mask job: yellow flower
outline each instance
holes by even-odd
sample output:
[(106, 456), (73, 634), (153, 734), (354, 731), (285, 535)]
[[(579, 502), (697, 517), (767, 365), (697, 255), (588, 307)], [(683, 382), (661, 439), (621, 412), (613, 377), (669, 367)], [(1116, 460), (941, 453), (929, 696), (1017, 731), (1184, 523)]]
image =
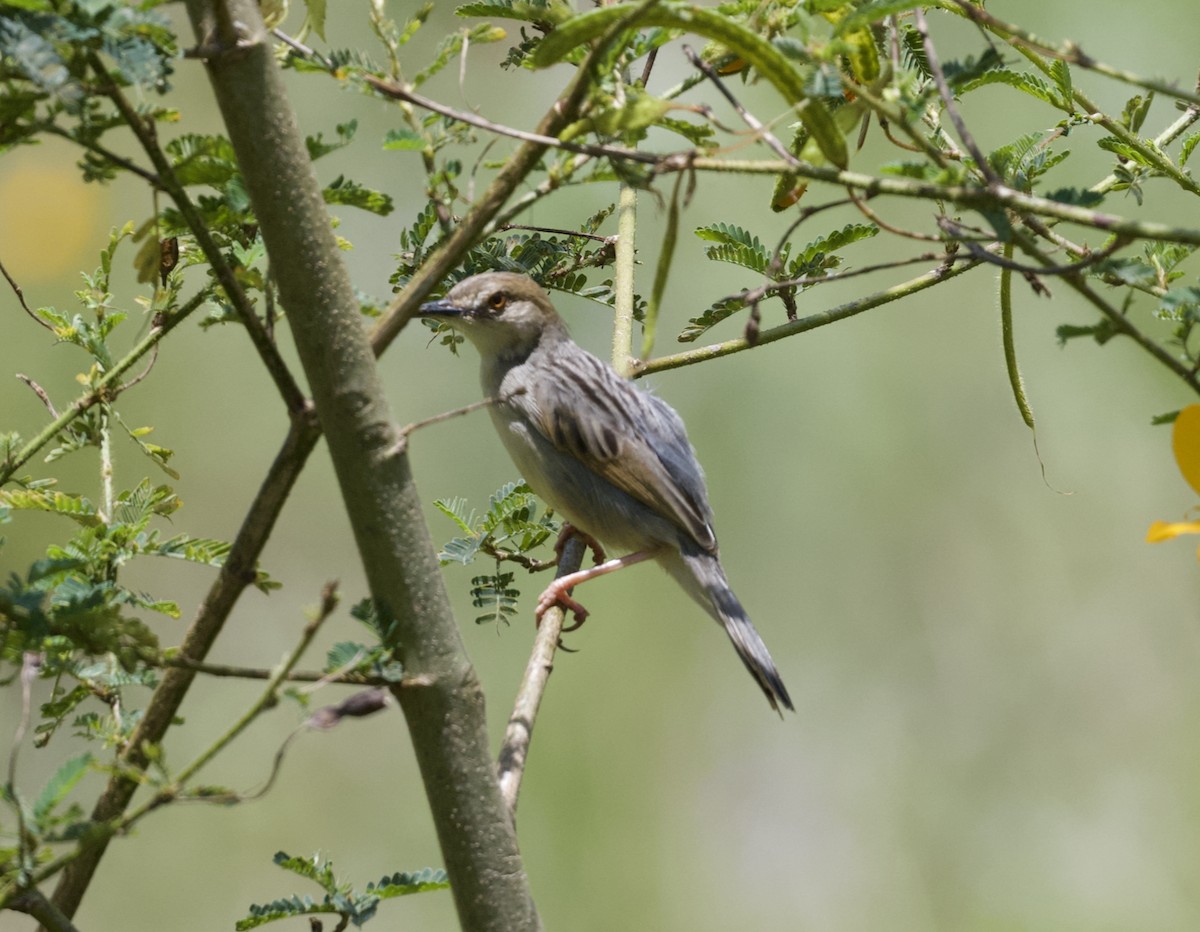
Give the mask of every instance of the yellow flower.
[[(1200, 404), (1193, 404), (1181, 410), (1174, 423), (1172, 441), (1173, 452), (1183, 477), (1196, 492), (1200, 495)], [(1150, 544), (1172, 539), (1183, 534), (1200, 534), (1200, 521), (1185, 521), (1175, 522), (1153, 521), (1148, 530), (1146, 540)], [(1197, 555), (1200, 560), (1200, 548)]]
[(1200, 521), (1182, 522), (1175, 522), (1153, 521), (1147, 532), (1146, 543), (1156, 543), (1172, 539), (1183, 534), (1200, 534)]

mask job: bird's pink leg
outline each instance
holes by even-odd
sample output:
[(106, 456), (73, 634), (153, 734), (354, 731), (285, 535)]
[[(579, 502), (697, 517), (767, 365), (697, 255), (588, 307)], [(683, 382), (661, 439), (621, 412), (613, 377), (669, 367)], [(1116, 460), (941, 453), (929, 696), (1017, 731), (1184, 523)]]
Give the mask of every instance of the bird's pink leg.
[(572, 630), (584, 622), (589, 613), (583, 606), (568, 594), (572, 588), (588, 580), (655, 557), (659, 552), (655, 550), (647, 550), (610, 560), (588, 569), (575, 572), (555, 579), (540, 596), (535, 612), (536, 619), (540, 622), (542, 615), (555, 604), (560, 605), (574, 614), (576, 625), (567, 630)]

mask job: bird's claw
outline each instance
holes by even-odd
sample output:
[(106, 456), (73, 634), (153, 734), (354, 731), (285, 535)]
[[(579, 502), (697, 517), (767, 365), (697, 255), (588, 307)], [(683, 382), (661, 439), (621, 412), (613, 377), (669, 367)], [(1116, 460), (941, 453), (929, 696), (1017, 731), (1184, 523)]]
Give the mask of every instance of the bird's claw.
[(588, 610), (569, 595), (565, 588), (558, 585), (556, 580), (540, 595), (535, 612), (535, 618), (539, 626), (544, 613), (553, 607), (558, 606), (573, 613), (575, 620), (573, 625), (563, 627), (563, 632), (575, 630), (581, 626), (589, 615)]
[(594, 564), (598, 565), (604, 562), (606, 558), (605, 550), (594, 537), (580, 530), (573, 525), (564, 521), (554, 548), (554, 552), (556, 556), (556, 562), (561, 562), (564, 547), (569, 539), (573, 536), (578, 537), (592, 552)]

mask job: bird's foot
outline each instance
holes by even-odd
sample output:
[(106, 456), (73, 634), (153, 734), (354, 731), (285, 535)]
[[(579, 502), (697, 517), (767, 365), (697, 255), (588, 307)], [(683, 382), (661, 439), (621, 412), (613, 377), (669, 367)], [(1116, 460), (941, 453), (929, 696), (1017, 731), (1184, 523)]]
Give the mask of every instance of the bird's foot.
[(573, 536), (577, 537), (592, 551), (594, 564), (598, 565), (605, 562), (606, 556), (603, 548), (595, 538), (572, 525), (564, 521), (554, 548), (557, 561), (561, 561), (563, 550), (568, 540)]
[(577, 630), (584, 622), (590, 613), (579, 602), (572, 598), (568, 591), (572, 585), (559, 585), (570, 576), (557, 579), (551, 583), (539, 597), (535, 613), (535, 618), (539, 626), (544, 613), (553, 607), (560, 606), (566, 611), (571, 611), (575, 619), (575, 624), (562, 628), (563, 632)]
[(535, 617), (539, 623), (545, 612), (556, 604), (573, 613), (577, 623), (562, 630), (569, 631), (577, 629), (588, 618), (588, 611), (569, 594), (574, 587), (590, 579), (613, 572), (624, 567), (658, 556), (660, 552), (658, 549), (641, 551), (604, 562), (594, 567), (557, 577), (540, 596), (535, 612)]

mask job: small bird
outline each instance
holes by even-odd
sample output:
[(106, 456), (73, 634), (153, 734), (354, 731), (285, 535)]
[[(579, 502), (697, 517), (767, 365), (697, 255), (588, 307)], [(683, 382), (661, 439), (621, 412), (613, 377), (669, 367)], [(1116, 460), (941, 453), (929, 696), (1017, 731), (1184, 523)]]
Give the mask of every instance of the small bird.
[(528, 276), (509, 272), (485, 272), (460, 281), (443, 299), (422, 305), (421, 315), (448, 323), (469, 338), (481, 355), (481, 381), (493, 422), (509, 454), (530, 487), (576, 529), (629, 555), (557, 579), (539, 599), (537, 617), (556, 602), (573, 610), (581, 621), (587, 612), (568, 595), (569, 588), (589, 579), (650, 558), (658, 562), (725, 630), (737, 652), (775, 710), (794, 706), (766, 647), (728, 583), (719, 559), (703, 475), (679, 415), (667, 404), (619, 376), (616, 371), (573, 341), (545, 291)]

